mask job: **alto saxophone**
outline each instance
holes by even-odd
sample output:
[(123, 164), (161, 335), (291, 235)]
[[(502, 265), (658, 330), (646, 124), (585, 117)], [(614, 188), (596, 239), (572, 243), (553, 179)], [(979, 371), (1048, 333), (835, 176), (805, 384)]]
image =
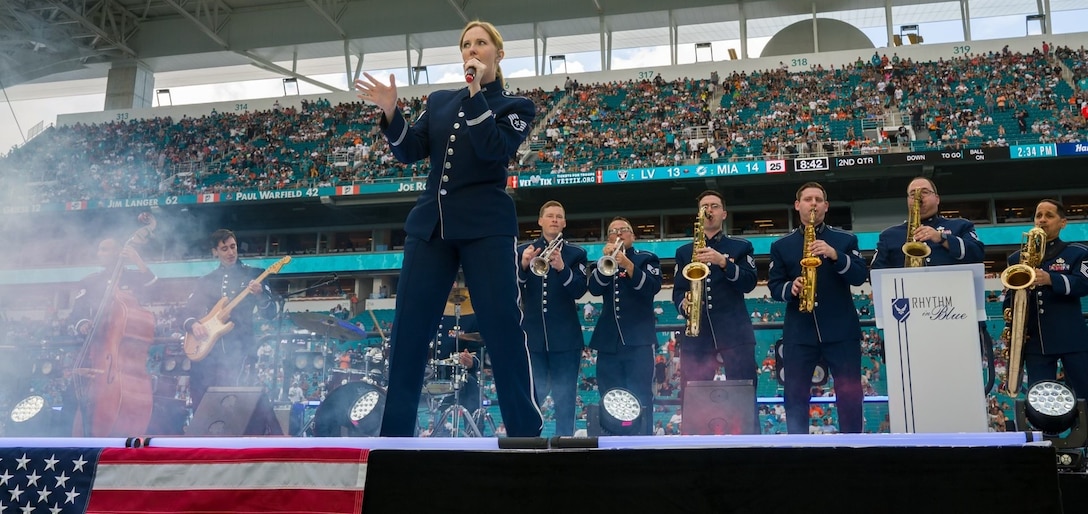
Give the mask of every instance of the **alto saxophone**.
[(1026, 338), (1025, 334), (1028, 297), (1028, 290), (1035, 279), (1035, 270), (1042, 262), (1046, 239), (1046, 233), (1041, 228), (1035, 227), (1025, 233), (1020, 253), (1020, 262), (1008, 267), (1002, 273), (1000, 279), (1003, 285), (1013, 292), (1012, 307), (1004, 310), (1005, 326), (1001, 336), (1007, 343), (1006, 352), (1007, 368), (1005, 386), (1010, 395), (1017, 395), (1021, 380), (1020, 372), (1023, 345)]
[(690, 282), (690, 289), (685, 294), (685, 299), (687, 303), (687, 318), (685, 330), (685, 335), (689, 337), (695, 337), (700, 334), (701, 316), (705, 282), (710, 273), (710, 268), (704, 263), (694, 260), (698, 250), (706, 247), (706, 239), (704, 229), (704, 221), (709, 215), (705, 206), (699, 212), (694, 223), (694, 228), (692, 254), (692, 262), (688, 263), (681, 271), (681, 276)]
[(813, 312), (815, 304), (817, 273), (817, 268), (822, 264), (822, 260), (811, 252), (810, 247), (815, 240), (815, 224), (816, 210), (814, 207), (810, 212), (809, 222), (804, 229), (803, 256), (800, 262), (802, 269), (803, 284), (799, 299), (799, 312)]
[(909, 208), (906, 230), (906, 241), (902, 246), (902, 251), (904, 254), (904, 267), (919, 267), (923, 266), (925, 262), (925, 258), (929, 256), (931, 252), (929, 245), (924, 242), (918, 241), (913, 237), (914, 231), (918, 229), (921, 223), (920, 214), (922, 199), (921, 189), (916, 189), (912, 194), (912, 201)]

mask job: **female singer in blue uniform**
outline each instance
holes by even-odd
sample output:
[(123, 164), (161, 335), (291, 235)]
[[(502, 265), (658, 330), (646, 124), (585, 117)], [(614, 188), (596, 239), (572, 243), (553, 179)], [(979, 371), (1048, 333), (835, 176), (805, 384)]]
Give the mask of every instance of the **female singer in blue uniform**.
[(436, 330), (457, 271), (461, 267), (476, 310), (480, 332), (490, 354), (502, 417), (509, 436), (536, 437), (544, 425), (534, 397), (525, 333), (520, 326), (521, 313), (518, 298), (516, 241), (517, 223), (514, 203), (505, 191), (508, 163), (529, 132), (536, 112), (532, 101), (504, 92), (499, 64), (504, 55), (502, 39), (494, 25), (474, 20), (465, 27), (459, 40), (468, 86), (460, 89), (435, 91), (429, 96), (426, 108), (411, 125), (400, 111), (394, 77), (386, 85), (368, 74), (354, 83), (362, 100), (374, 103), (385, 112), (380, 124), (396, 159), (406, 164), (429, 157), (432, 167), (426, 186), (407, 218), (403, 264), (398, 284), (395, 319), (391, 333), (390, 378), (381, 436), (414, 436), (429, 341)]

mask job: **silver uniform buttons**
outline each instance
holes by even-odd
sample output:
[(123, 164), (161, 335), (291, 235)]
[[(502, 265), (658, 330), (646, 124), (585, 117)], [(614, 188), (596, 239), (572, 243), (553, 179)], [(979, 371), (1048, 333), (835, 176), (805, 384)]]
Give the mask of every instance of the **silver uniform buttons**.
[(451, 141), (449, 142), (455, 142), (456, 140), (456, 135), (452, 135), (451, 133), (449, 140)]
[(456, 130), (460, 128), (460, 123), (454, 123), (453, 128)]
[(442, 181), (444, 182), (448, 182), (450, 179), (448, 175), (443, 175), (442, 177)]
[(447, 162), (444, 163), (444, 167), (445, 169), (449, 169), (452, 167), (452, 163), (451, 163), (447, 161)]
[(447, 190), (445, 189), (440, 189), (439, 192), (439, 194), (444, 196), (445, 195), (447, 194)]
[(466, 116), (465, 115), (463, 111), (459, 111), (457, 116), (462, 118)]

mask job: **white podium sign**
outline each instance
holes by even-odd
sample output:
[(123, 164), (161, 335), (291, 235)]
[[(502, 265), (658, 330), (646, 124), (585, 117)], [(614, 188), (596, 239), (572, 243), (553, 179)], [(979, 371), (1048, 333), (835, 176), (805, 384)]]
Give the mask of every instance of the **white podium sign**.
[(981, 357), (978, 328), (979, 312), (976, 284), (982, 277), (982, 264), (970, 265), (874, 270), (871, 275), (878, 323), (884, 330), (885, 374), (887, 378), (891, 433), (988, 432), (986, 401), (980, 369)]

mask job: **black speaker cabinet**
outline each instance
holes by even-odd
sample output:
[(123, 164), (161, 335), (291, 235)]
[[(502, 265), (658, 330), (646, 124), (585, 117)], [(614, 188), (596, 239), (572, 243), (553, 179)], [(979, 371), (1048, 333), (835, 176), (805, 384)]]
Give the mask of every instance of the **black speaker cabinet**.
[(682, 407), (681, 435), (693, 435), (758, 434), (756, 407), (755, 387), (752, 380), (728, 380), (724, 381), (691, 381), (686, 384)]
[(273, 411), (270, 401), (261, 387), (209, 387), (195, 413), (186, 431), (187, 435), (198, 436), (280, 435), (284, 433)]

